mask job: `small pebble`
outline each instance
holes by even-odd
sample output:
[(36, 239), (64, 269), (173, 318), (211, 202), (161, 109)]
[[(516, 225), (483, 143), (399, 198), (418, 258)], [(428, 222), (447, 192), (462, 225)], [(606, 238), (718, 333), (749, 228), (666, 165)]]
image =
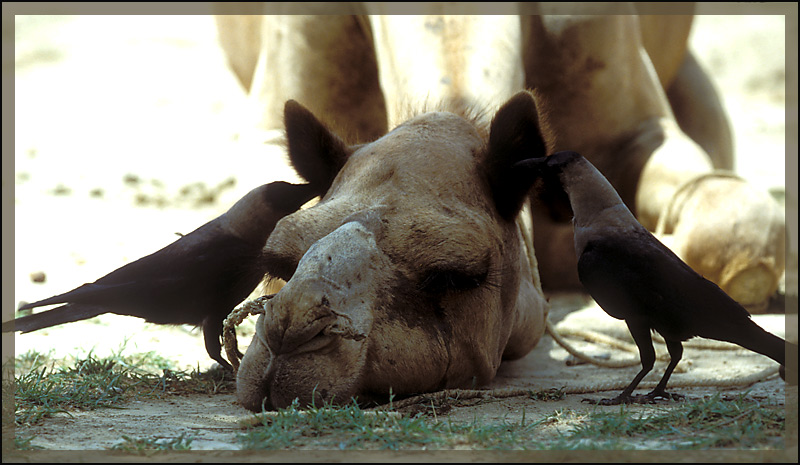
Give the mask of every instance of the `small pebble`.
[(50, 191), (53, 195), (67, 195), (71, 194), (71, 189), (68, 187), (62, 184), (58, 184), (57, 186)]
[(31, 272), (30, 277), (31, 281), (37, 283), (42, 283), (46, 281), (46, 276), (44, 272), (42, 271)]
[(126, 174), (123, 178), (123, 183), (131, 185), (137, 185), (141, 182), (140, 178), (137, 175), (133, 174)]

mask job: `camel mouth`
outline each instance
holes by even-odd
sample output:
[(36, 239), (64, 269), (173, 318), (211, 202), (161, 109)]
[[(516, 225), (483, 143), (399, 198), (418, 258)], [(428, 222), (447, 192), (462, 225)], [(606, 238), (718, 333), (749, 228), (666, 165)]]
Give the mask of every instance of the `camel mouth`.
[(357, 394), (357, 384), (360, 367), (351, 365), (354, 353), (364, 352), (359, 348), (364, 343), (351, 341), (336, 335), (327, 335), (321, 332), (313, 338), (289, 353), (278, 355), (265, 354), (269, 364), (265, 371), (256, 366), (242, 365), (237, 376), (237, 396), (241, 405), (251, 411), (258, 412), (263, 409), (274, 410), (288, 407), (296, 401), (302, 407), (327, 403), (349, 402), (351, 397)]
[(363, 345), (336, 335), (328, 335), (321, 331), (317, 335), (287, 354), (275, 355), (270, 353), (268, 348), (257, 342), (251, 345), (256, 351), (251, 355), (260, 355), (242, 364), (237, 375), (237, 397), (240, 404), (249, 411), (276, 410), (287, 407), (297, 400), (300, 406), (321, 405), (338, 401), (349, 401), (350, 397), (356, 394), (353, 373), (347, 370), (353, 368), (343, 361), (352, 360), (353, 345)]
[(367, 356), (376, 308), (380, 306), (379, 291), (391, 276), (388, 258), (377, 245), (370, 221), (353, 220), (347, 222), (312, 245), (301, 258), (291, 280), (266, 304), (264, 316), (257, 323), (256, 341), (250, 346), (242, 361), (237, 379), (237, 393), (243, 405), (252, 410), (261, 408), (262, 402), (275, 408), (288, 407), (296, 397), (304, 405), (337, 399), (348, 401), (357, 391)]

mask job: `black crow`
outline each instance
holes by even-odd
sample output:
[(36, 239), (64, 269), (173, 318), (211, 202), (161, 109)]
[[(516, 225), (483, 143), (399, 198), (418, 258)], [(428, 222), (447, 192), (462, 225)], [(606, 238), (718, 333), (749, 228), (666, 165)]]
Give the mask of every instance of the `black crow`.
[(281, 218), (295, 211), (317, 194), (309, 184), (297, 185), (281, 182), (273, 182), (254, 189), (238, 201), (225, 213), (154, 253), (127, 264), (91, 283), (85, 284), (69, 292), (21, 306), (19, 310), (55, 304), (66, 304), (51, 310), (22, 317), (3, 323), (2, 330), (28, 332), (65, 323), (91, 318), (106, 313), (135, 316), (156, 324), (185, 324), (202, 325), (206, 349), (210, 357), (226, 368), (232, 367), (221, 356), (222, 323), (231, 310), (249, 295), (266, 274), (262, 249), (276, 224)]
[[(603, 310), (611, 316), (625, 321), (639, 349), (642, 369), (619, 396), (599, 402), (605, 405), (634, 402), (650, 402), (657, 398), (680, 398), (664, 391), (669, 378), (682, 356), (682, 342), (696, 336), (730, 342), (769, 357), (779, 363), (783, 374), (787, 342), (764, 330), (751, 320), (749, 313), (715, 284), (695, 272), (640, 224), (605, 177), (585, 158), (574, 152), (559, 152), (546, 157), (533, 158), (517, 163), (518, 176), (540, 176), (542, 184), (549, 189), (560, 188), (568, 197), (573, 214), (574, 239), (580, 281)], [(643, 396), (631, 396), (641, 380), (653, 367), (656, 358), (650, 335), (651, 330), (657, 331), (665, 340), (671, 360), (661, 380), (653, 391)], [(789, 344), (793, 351), (797, 351), (797, 345)]]

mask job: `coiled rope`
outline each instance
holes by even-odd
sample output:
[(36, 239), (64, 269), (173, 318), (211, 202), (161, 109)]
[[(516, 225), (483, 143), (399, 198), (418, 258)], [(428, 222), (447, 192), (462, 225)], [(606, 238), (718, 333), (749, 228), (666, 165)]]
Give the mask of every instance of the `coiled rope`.
[(690, 189), (696, 189), (701, 181), (712, 178), (736, 179), (745, 182), (742, 177), (728, 170), (715, 170), (711, 172), (704, 173), (689, 179), (680, 185), (673, 194), (669, 202), (663, 207), (656, 226), (654, 234), (660, 237), (666, 233), (667, 225), (671, 217), (678, 214), (683, 205), (676, 211), (672, 209), (678, 204), (679, 200), (686, 201), (690, 195)]

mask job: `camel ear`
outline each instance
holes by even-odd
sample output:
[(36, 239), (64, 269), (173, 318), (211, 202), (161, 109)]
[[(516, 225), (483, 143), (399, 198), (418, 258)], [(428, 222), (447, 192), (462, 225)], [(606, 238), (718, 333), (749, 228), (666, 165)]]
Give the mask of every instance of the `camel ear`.
[(538, 114), (533, 96), (528, 92), (523, 91), (516, 94), (498, 110), (491, 123), (488, 152), (484, 162), (484, 167), (498, 212), (505, 220), (513, 220), (519, 212), (528, 193), (536, 179), (526, 170), (515, 169), (514, 164), (525, 159), (542, 157), (546, 156), (547, 149), (539, 127)]
[(307, 109), (292, 99), (285, 103), (284, 114), (284, 120), (288, 143), (290, 161), (296, 172), (311, 185), (319, 196), (324, 196), (336, 176), (349, 157), (350, 151), (347, 146), (342, 140), (329, 130)]

